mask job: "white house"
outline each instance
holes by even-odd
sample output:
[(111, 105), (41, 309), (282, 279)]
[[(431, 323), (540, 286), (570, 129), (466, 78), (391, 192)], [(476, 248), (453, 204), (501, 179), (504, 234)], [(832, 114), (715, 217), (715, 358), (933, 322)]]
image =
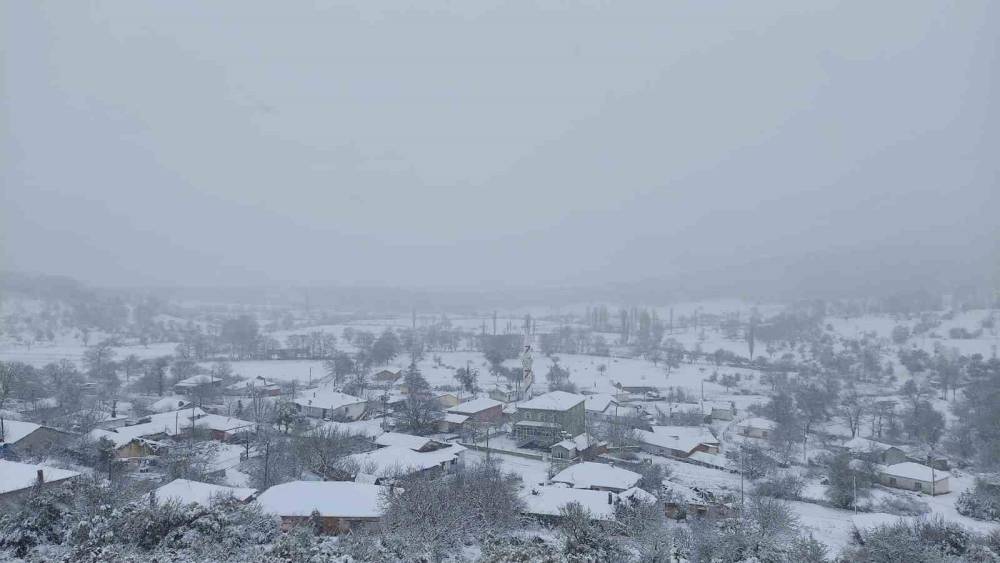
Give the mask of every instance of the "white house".
[(66, 482), (79, 476), (79, 472), (61, 469), (47, 466), (21, 463), (0, 459), (0, 507), (20, 501), (28, 495), (36, 488), (44, 488), (52, 485)]
[(880, 473), (880, 482), (884, 485), (897, 488), (918, 491), (934, 495), (945, 494), (950, 491), (949, 484), (950, 472), (933, 469), (931, 467), (913, 462), (903, 462), (883, 467)]
[(158, 502), (165, 502), (174, 501), (183, 504), (197, 504), (209, 507), (214, 499), (219, 498), (231, 497), (241, 502), (246, 502), (252, 499), (257, 493), (256, 489), (224, 486), (184, 479), (176, 479), (156, 489), (152, 493)]
[(0, 453), (8, 449), (12, 449), (24, 455), (30, 455), (41, 453), (54, 446), (66, 444), (72, 435), (57, 429), (33, 423), (0, 418)]
[(582, 462), (570, 466), (556, 474), (551, 480), (554, 483), (565, 483), (575, 488), (617, 492), (621, 492), (636, 486), (641, 478), (639, 474), (628, 470), (601, 463), (589, 462)]
[(382, 498), (387, 491), (386, 487), (370, 484), (339, 481), (295, 481), (274, 486), (261, 493), (257, 500), (263, 511), (280, 516), (284, 530), (308, 522), (315, 511), (319, 516), (324, 532), (332, 534), (345, 533), (358, 526), (377, 521), (382, 517)]
[(740, 434), (748, 437), (765, 439), (769, 437), (771, 432), (775, 429), (776, 425), (775, 421), (760, 417), (753, 417), (737, 423), (737, 430)]
[(295, 398), (292, 402), (297, 405), (302, 413), (313, 418), (347, 421), (358, 420), (364, 413), (367, 407), (367, 401), (361, 398), (332, 390), (317, 389), (305, 391), (300, 397)]
[(640, 446), (643, 450), (653, 454), (683, 458), (686, 458), (698, 451), (712, 454), (719, 453), (719, 441), (707, 428), (698, 426), (652, 426), (652, 431), (636, 430), (637, 436)]
[(449, 472), (461, 462), (466, 448), (457, 444), (453, 444), (446, 447), (424, 452), (415, 451), (409, 447), (396, 445), (383, 447), (372, 451), (347, 456), (346, 460), (356, 464), (359, 474), (373, 475), (377, 482), (387, 482), (410, 474), (425, 472)]

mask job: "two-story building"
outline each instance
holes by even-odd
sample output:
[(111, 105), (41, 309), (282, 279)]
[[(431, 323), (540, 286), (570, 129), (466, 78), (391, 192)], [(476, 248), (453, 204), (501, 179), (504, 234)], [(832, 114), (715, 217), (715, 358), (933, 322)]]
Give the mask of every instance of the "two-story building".
[(585, 396), (561, 391), (552, 391), (518, 404), (513, 427), (513, 434), (517, 440), (525, 444), (532, 443), (539, 447), (547, 448), (569, 437), (577, 436), (585, 432)]

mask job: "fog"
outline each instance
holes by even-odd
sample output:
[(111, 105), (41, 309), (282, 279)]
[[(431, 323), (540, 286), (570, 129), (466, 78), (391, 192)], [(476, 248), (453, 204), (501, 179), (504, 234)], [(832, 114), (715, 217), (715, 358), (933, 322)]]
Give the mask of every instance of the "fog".
[(563, 3), (439, 3), (410, 6), (381, 3), (3, 2), (3, 270), (58, 273), (109, 286), (324, 284), (451, 288), (547, 287), (669, 282), (734, 291), (779, 286), (790, 291), (877, 288), (884, 284), (977, 283), (998, 273), (1000, 138), (998, 39), (1000, 6), (987, 0), (958, 2), (735, 2)]

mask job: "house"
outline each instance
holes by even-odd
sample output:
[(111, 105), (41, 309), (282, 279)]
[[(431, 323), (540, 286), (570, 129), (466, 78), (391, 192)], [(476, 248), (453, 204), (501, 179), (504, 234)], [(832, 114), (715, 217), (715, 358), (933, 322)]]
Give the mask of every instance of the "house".
[(585, 396), (585, 413), (587, 418), (596, 421), (612, 420), (617, 415), (626, 414), (620, 410), (620, 403), (616, 398), (608, 394), (591, 394)]
[(686, 458), (698, 451), (716, 455), (719, 451), (719, 442), (708, 428), (697, 426), (652, 426), (652, 431), (636, 430), (637, 437), (641, 448), (645, 451), (652, 454), (682, 458)]
[(14, 462), (0, 459), (0, 507), (4, 507), (23, 500), (37, 488), (43, 489), (65, 483), (79, 476), (79, 472), (39, 465)]
[(307, 416), (320, 419), (328, 419), (342, 421), (351, 421), (358, 420), (364, 413), (368, 404), (366, 400), (352, 395), (330, 390), (316, 389), (318, 390), (307, 391), (300, 397), (293, 399), (292, 403), (297, 405), (300, 411)]
[(551, 478), (552, 483), (565, 483), (574, 488), (599, 490), (604, 491), (621, 492), (636, 486), (641, 478), (640, 474), (624, 469), (601, 463), (589, 462), (582, 462), (570, 466), (561, 471)]
[(640, 385), (624, 385), (615, 381), (614, 386), (621, 391), (632, 394), (642, 395), (644, 396), (648, 394), (659, 396), (659, 388), (654, 386)]
[(177, 395), (167, 395), (149, 405), (149, 410), (155, 413), (161, 413), (183, 409), (189, 407), (191, 402), (184, 397)]
[(517, 400), (519, 392), (517, 388), (510, 383), (495, 385), (489, 389), (488, 394), (490, 398), (505, 403), (511, 403)]
[(613, 521), (615, 517), (615, 508), (619, 503), (635, 501), (648, 503), (657, 501), (654, 496), (638, 488), (632, 488), (620, 493), (573, 488), (557, 485), (544, 486), (538, 485), (524, 491), (519, 495), (524, 502), (524, 513), (547, 523), (557, 522), (562, 518), (561, 509), (571, 503), (577, 503), (587, 510), (594, 521)]
[(377, 387), (384, 387), (393, 385), (402, 378), (402, 370), (393, 371), (384, 369), (371, 376), (372, 383)]
[(685, 403), (669, 402), (664, 405), (656, 405), (655, 408), (658, 414), (662, 415), (672, 424), (681, 425), (695, 423), (706, 423), (711, 421), (711, 406), (699, 403)]
[(950, 470), (950, 464), (948, 458), (940, 454), (938, 451), (923, 445), (908, 445), (904, 446), (892, 446), (902, 451), (906, 460), (926, 465), (932, 465), (935, 469), (947, 471)]
[(461, 432), (467, 428), (466, 423), (470, 420), (469, 416), (446, 412), (438, 422), (438, 431), (444, 433), (456, 433)]
[(517, 405), (516, 420), (513, 425), (513, 435), (524, 444), (533, 443), (540, 447), (547, 448), (569, 436), (576, 436), (585, 432), (585, 396), (561, 391), (553, 391), (538, 396)]
[(590, 457), (606, 453), (607, 449), (607, 443), (596, 439), (585, 433), (577, 436), (571, 439), (566, 439), (551, 446), (550, 451), (551, 455), (556, 458), (570, 460), (579, 457)]
[(251, 379), (238, 381), (238, 382), (228, 385), (222, 390), (225, 395), (248, 397), (255, 395), (270, 397), (276, 397), (281, 395), (282, 391), (281, 387), (278, 383), (266, 380), (261, 375)]
[(258, 496), (257, 501), (263, 511), (280, 516), (283, 530), (287, 530), (297, 525), (310, 523), (314, 512), (318, 513), (322, 531), (328, 534), (341, 534), (378, 521), (382, 518), (382, 497), (388, 492), (386, 487), (370, 484), (341, 481), (295, 481), (271, 487)]
[(106, 430), (112, 430), (126, 425), (130, 418), (124, 414), (116, 412), (113, 414), (109, 412), (105, 413), (100, 413), (94, 423), (94, 427)]
[(195, 420), (207, 414), (199, 408), (186, 408), (184, 409), (154, 414), (140, 419), (138, 423), (117, 428), (112, 431), (100, 431), (108, 433), (99, 435), (96, 431), (91, 433), (96, 438), (103, 436), (113, 441), (117, 445), (126, 444), (137, 437), (155, 441), (167, 437), (179, 436), (189, 431), (195, 424)]
[(719, 497), (714, 493), (706, 489), (698, 487), (688, 487), (672, 481), (666, 491), (666, 499), (664, 505), (665, 515), (669, 518), (680, 521), (692, 517), (703, 517), (707, 516), (725, 518), (732, 517), (736, 513), (734, 505)]
[(315, 429), (325, 428), (349, 435), (354, 436), (362, 436), (374, 440), (386, 431), (387, 421), (381, 418), (373, 418), (371, 419), (348, 422), (326, 421), (320, 422), (315, 425)]
[(7, 451), (14, 452), (22, 456), (31, 456), (43, 453), (54, 447), (65, 446), (73, 436), (69, 433), (53, 428), (33, 423), (0, 418), (0, 455)]
[(181, 380), (174, 384), (173, 388), (176, 393), (181, 394), (189, 394), (203, 388), (221, 388), (222, 384), (222, 380), (211, 375), (200, 374)]
[(928, 466), (912, 462), (904, 462), (886, 466), (880, 471), (880, 482), (884, 485), (896, 488), (919, 491), (934, 495), (945, 494), (949, 492), (949, 485), (950, 473), (934, 469)]
[(157, 441), (101, 429), (94, 429), (86, 435), (87, 439), (94, 442), (104, 439), (112, 443), (116, 458), (126, 460), (133, 460), (161, 454), (167, 450), (167, 444)]
[(437, 392), (433, 396), (442, 409), (447, 409), (455, 406), (459, 404), (460, 400), (455, 394), (446, 392)]
[(776, 426), (775, 422), (765, 418), (759, 417), (755, 417), (744, 420), (738, 423), (736, 427), (739, 434), (749, 437), (767, 439)]
[(535, 486), (523, 492), (520, 496), (524, 502), (524, 513), (548, 523), (558, 521), (561, 517), (561, 511), (567, 504), (578, 503), (589, 511), (592, 519), (602, 521), (613, 521), (615, 517), (615, 503), (618, 496), (613, 492), (573, 488), (562, 486)]
[(429, 438), (394, 432), (384, 432), (374, 440), (375, 444), (381, 447), (392, 447), (390, 446), (404, 447), (416, 452), (428, 452), (438, 450), (449, 447), (449, 444), (437, 441)]
[(209, 507), (214, 499), (219, 498), (230, 497), (240, 502), (248, 502), (257, 494), (256, 489), (224, 486), (184, 479), (176, 479), (150, 492), (152, 496), (159, 502), (163, 503), (172, 501), (184, 504), (196, 504)]
[(401, 477), (418, 473), (436, 474), (449, 472), (461, 462), (466, 448), (457, 444), (453, 444), (443, 448), (422, 452), (415, 451), (409, 447), (396, 445), (382, 447), (372, 451), (350, 455), (345, 458), (348, 462), (358, 468), (357, 474), (364, 474), (372, 476), (374, 481), (380, 484), (388, 482)]
[(494, 399), (486, 398), (478, 398), (458, 404), (447, 409), (448, 413), (466, 416), (470, 420), (474, 422), (487, 423), (492, 423), (497, 422), (503, 417), (503, 403)]
[[(213, 440), (224, 442), (230, 441), (234, 436), (240, 432), (253, 430), (254, 424), (252, 422), (232, 417), (214, 414), (203, 414), (193, 418), (195, 428), (209, 431)], [(190, 422), (187, 429), (189, 432), (191, 427)]]
[(731, 401), (704, 401), (703, 406), (703, 412), (713, 420), (730, 421), (734, 419), (737, 413), (735, 403)]

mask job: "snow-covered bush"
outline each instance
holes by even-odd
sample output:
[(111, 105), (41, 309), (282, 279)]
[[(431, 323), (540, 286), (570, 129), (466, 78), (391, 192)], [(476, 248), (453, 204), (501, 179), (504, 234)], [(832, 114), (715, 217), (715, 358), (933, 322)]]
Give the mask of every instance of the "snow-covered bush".
[(912, 563), (926, 563), (946, 561), (991, 561), (1000, 556), (990, 536), (979, 536), (952, 522), (937, 517), (932, 519), (902, 520), (892, 524), (885, 524), (865, 530), (855, 530), (853, 545), (842, 554), (842, 558), (861, 563), (875, 563), (905, 561)]
[(564, 561), (559, 546), (537, 535), (524, 536), (518, 535), (494, 537), (487, 538), (482, 544), (480, 563), (560, 563)]
[(796, 500), (800, 498), (805, 485), (804, 479), (792, 473), (782, 473), (766, 477), (755, 483), (753, 491), (754, 495), (770, 497), (779, 499)]
[(977, 481), (976, 486), (963, 492), (956, 501), (956, 510), (961, 514), (978, 519), (1000, 521), (1000, 496), (994, 488), (981, 481)]
[(815, 543), (799, 535), (798, 522), (787, 502), (767, 497), (751, 497), (738, 517), (714, 521), (710, 519), (699, 521), (699, 526), (691, 526), (682, 541), (684, 556), (691, 561), (705, 562), (724, 561), (793, 561), (792, 553), (797, 553), (806, 561), (824, 561), (825, 554)]
[(599, 523), (595, 522), (590, 511), (578, 503), (572, 502), (560, 508), (560, 522), (559, 531), (563, 541), (563, 553), (568, 561), (620, 561), (625, 559), (623, 549), (603, 528)]
[(892, 495), (892, 496), (884, 498), (872, 507), (872, 511), (881, 512), (902, 516), (920, 516), (928, 513), (932, 510), (927, 503), (909, 496)]

